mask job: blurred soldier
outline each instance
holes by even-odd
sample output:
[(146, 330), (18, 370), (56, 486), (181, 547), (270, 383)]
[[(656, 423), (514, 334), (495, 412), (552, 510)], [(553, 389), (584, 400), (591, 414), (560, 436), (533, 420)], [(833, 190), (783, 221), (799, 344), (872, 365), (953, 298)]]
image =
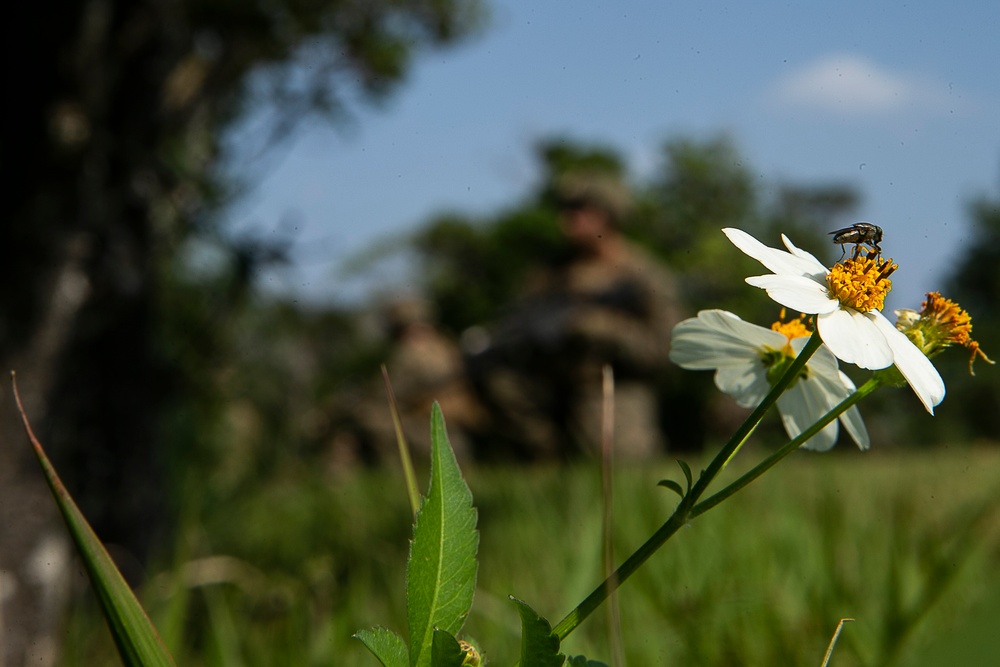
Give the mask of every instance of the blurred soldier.
[[(386, 330), (392, 345), (386, 365), (398, 407), (405, 436), (413, 452), (426, 458), (430, 451), (430, 415), (433, 402), (439, 403), (447, 423), (449, 439), (458, 457), (468, 454), (466, 431), (475, 427), (482, 416), (482, 410), (470, 390), (465, 378), (464, 363), (458, 345), (434, 327), (429, 305), (425, 300), (414, 298), (400, 298), (389, 304), (384, 314)], [(364, 427), (372, 438), (379, 460), (393, 460), (398, 458), (395, 432), (387, 399), (380, 380), (379, 389), (358, 408)]]
[(664, 450), (653, 383), (655, 374), (666, 364), (671, 329), (679, 319), (678, 297), (673, 277), (661, 264), (621, 235), (620, 227), (631, 203), (625, 186), (609, 176), (588, 173), (567, 176), (556, 185), (560, 227), (571, 249), (564, 262), (543, 269), (529, 279), (521, 304), (492, 334), (489, 348), (474, 361), (479, 385), (513, 444), (526, 447), (522, 453), (532, 457), (564, 456), (582, 451), (597, 452), (600, 445), (602, 367), (608, 363), (613, 369), (615, 381), (614, 449), (621, 458), (644, 459)]

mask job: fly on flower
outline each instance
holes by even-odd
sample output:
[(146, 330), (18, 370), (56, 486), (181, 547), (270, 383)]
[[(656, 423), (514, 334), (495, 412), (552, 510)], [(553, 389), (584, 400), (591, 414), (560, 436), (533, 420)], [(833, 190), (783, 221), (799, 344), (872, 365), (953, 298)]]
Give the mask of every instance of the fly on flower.
[[(768, 329), (744, 321), (734, 314), (723, 310), (703, 310), (696, 316), (680, 323), (673, 329), (670, 358), (681, 367), (692, 370), (715, 370), (715, 383), (720, 390), (732, 396), (742, 407), (754, 407), (762, 401), (772, 386), (800, 352), (811, 333), (800, 318), (776, 322)], [(836, 358), (825, 346), (821, 346), (808, 361), (800, 374), (776, 401), (784, 427), (790, 438), (796, 437), (853, 392), (855, 388), (850, 379), (839, 370)], [(838, 418), (860, 449), (869, 449), (869, 438), (857, 407), (851, 407)], [(833, 447), (838, 437), (838, 421), (833, 421), (804, 444), (804, 448), (823, 451)]]
[(862, 245), (868, 244), (878, 256), (883, 251), (879, 245), (882, 240), (883, 234), (881, 227), (867, 222), (858, 222), (851, 226), (830, 232), (833, 237), (832, 242), (841, 246), (843, 252), (841, 259), (846, 255), (845, 245), (849, 243), (855, 243), (854, 257), (858, 256)]
[(890, 276), (898, 265), (876, 254), (860, 254), (837, 263), (830, 270), (811, 254), (795, 246), (786, 236), (781, 235), (787, 251), (766, 246), (742, 230), (727, 227), (723, 232), (740, 250), (762, 263), (773, 274), (747, 277), (746, 283), (766, 290), (769, 296), (779, 304), (802, 313), (816, 315), (817, 328), (821, 338), (837, 358), (865, 369), (878, 370), (895, 365), (929, 412), (944, 399), (945, 386), (937, 371), (924, 354), (881, 313), (885, 297), (892, 287)]

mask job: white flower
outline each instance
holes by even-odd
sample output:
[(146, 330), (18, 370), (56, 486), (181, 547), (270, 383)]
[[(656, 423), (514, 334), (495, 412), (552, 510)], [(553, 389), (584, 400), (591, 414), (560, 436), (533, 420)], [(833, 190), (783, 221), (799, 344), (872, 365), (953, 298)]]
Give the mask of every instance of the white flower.
[[(745, 322), (732, 313), (721, 310), (703, 310), (697, 316), (679, 323), (673, 330), (670, 357), (676, 364), (691, 370), (715, 370), (715, 382), (719, 389), (732, 396), (744, 407), (756, 407), (771, 388), (770, 377), (798, 354), (807, 341), (808, 331), (798, 322), (799, 332), (792, 333), (787, 327), (784, 333)], [(776, 401), (788, 437), (794, 438), (852, 393), (855, 388), (850, 379), (839, 371), (836, 358), (825, 346), (820, 346), (807, 363), (802, 375), (796, 379)], [(869, 437), (857, 408), (852, 406), (838, 418), (860, 449), (869, 449)], [(834, 447), (838, 434), (838, 422), (834, 420), (804, 444), (805, 448), (823, 451)]]
[(945, 388), (942, 378), (923, 352), (882, 315), (885, 294), (892, 288), (888, 276), (897, 266), (890, 261), (862, 253), (828, 269), (811, 254), (797, 247), (783, 234), (782, 239), (788, 251), (772, 248), (764, 245), (742, 230), (727, 227), (723, 231), (734, 245), (772, 271), (770, 275), (747, 277), (746, 283), (766, 290), (769, 296), (779, 304), (803, 313), (817, 315), (817, 327), (822, 339), (837, 358), (865, 369), (876, 370), (895, 365), (930, 414), (945, 397)]

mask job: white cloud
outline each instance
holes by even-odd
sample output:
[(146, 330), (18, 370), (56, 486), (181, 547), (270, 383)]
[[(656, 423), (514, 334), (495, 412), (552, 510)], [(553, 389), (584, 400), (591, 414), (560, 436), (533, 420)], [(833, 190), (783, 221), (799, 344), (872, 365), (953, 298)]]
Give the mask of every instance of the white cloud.
[(903, 110), (939, 111), (946, 108), (954, 109), (956, 100), (949, 98), (948, 87), (915, 76), (890, 71), (861, 56), (849, 54), (838, 54), (824, 57), (795, 70), (774, 84), (765, 94), (768, 105), (783, 108), (822, 110), (838, 115), (863, 116), (886, 115)]

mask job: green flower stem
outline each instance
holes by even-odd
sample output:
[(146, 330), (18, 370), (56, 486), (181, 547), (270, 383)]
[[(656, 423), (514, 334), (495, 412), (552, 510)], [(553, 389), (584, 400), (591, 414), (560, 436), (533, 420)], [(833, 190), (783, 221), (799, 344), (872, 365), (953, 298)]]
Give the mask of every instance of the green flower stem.
[(693, 507), (696, 502), (734, 454), (743, 444), (765, 415), (793, 380), (799, 376), (800, 372), (814, 353), (823, 344), (817, 330), (813, 333), (800, 353), (774, 385), (762, 401), (739, 427), (732, 437), (701, 474), (686, 498), (690, 497), (687, 510)]
[(611, 592), (616, 589), (640, 567), (690, 519), (692, 509), (714, 479), (742, 445), (766, 413), (774, 404), (822, 343), (817, 331), (813, 333), (803, 349), (773, 386), (762, 401), (745, 420), (725, 445), (701, 473), (697, 481), (684, 497), (667, 520), (653, 535), (622, 563), (616, 571), (604, 581), (552, 629), (561, 641), (601, 605)]
[(883, 384), (877, 378), (872, 377), (863, 385), (831, 410), (814, 424), (739, 478), (720, 491), (692, 507), (688, 517), (692, 519), (711, 509), (736, 493), (794, 451), (852, 406), (870, 394)]

